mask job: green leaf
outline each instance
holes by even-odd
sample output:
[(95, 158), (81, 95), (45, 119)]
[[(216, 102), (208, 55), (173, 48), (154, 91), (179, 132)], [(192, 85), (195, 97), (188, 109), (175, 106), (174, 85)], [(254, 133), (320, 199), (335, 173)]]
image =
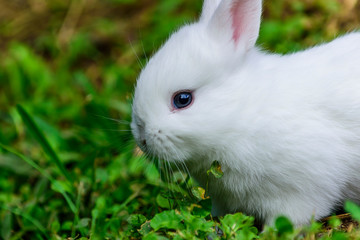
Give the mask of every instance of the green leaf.
[(25, 110), (21, 105), (17, 105), (17, 110), (25, 124), (31, 134), (37, 141), (40, 144), (44, 151), (50, 159), (58, 168), (68, 181), (70, 185), (73, 181), (72, 177), (70, 175), (57, 155), (54, 150), (32, 118)]
[(258, 229), (255, 227), (244, 227), (236, 232), (236, 239), (249, 239), (247, 240), (257, 239), (258, 237)]
[(68, 221), (64, 221), (66, 222), (62, 223), (61, 229), (63, 230), (70, 231), (72, 229), (73, 223), (74, 222)]
[(188, 211), (191, 209), (186, 208), (182, 208), (181, 213), (182, 217), (183, 215), (184, 223), (185, 225), (187, 230), (191, 232), (192, 235), (197, 235), (195, 234), (199, 231), (207, 232), (214, 232), (214, 227), (215, 223), (211, 221), (207, 221), (203, 218), (198, 216), (194, 216), (191, 212)]
[(242, 213), (238, 213), (234, 214), (230, 214), (226, 215), (223, 219), (220, 219), (221, 225), (222, 226), (220, 226), (224, 233), (228, 238), (232, 236), (236, 235), (236, 232), (245, 228), (249, 228), (245, 231), (248, 231), (248, 233), (255, 231), (253, 227), (254, 218), (252, 217), (247, 216)]
[(155, 233), (151, 233), (147, 235), (142, 238), (144, 240), (168, 240), (168, 238), (161, 236)]
[(311, 223), (311, 224), (308, 228), (308, 229), (310, 233), (316, 233), (320, 231), (321, 231), (321, 230), (323, 226), (323, 224), (315, 221), (313, 219)]
[(360, 207), (356, 204), (352, 202), (348, 201), (347, 201), (344, 206), (345, 210), (351, 214), (352, 218), (359, 222), (360, 222)]
[(22, 175), (27, 176), (33, 174), (34, 170), (27, 164), (23, 164), (23, 160), (22, 160), (17, 157), (13, 155), (7, 154), (9, 155), (3, 154), (1, 154), (0, 161), (0, 168), (3, 169), (8, 169), (12, 171), (17, 175)]
[(170, 209), (174, 206), (175, 202), (174, 204), (174, 199), (172, 199), (169, 197), (164, 197), (162, 193), (159, 193), (156, 198), (156, 201), (159, 207), (166, 209)]
[(184, 227), (182, 223), (183, 218), (179, 213), (174, 210), (168, 210), (170, 211), (165, 211), (161, 213), (156, 214), (150, 223), (151, 227), (156, 231), (160, 229), (160, 228), (171, 229), (181, 229)]
[(199, 200), (204, 200), (209, 198), (209, 196), (205, 196), (206, 192), (205, 189), (204, 189), (200, 187), (195, 187), (191, 188), (191, 191), (194, 197), (195, 197)]
[(55, 220), (55, 221), (51, 223), (50, 227), (52, 232), (56, 233), (61, 229), (61, 225), (59, 221), (57, 220)]
[(211, 173), (215, 178), (221, 178), (224, 174), (221, 168), (221, 166), (219, 162), (220, 161), (214, 161), (211, 165), (210, 169), (207, 172), (207, 174)]
[(335, 229), (339, 227), (341, 224), (342, 223), (340, 219), (335, 216), (332, 216), (328, 221), (329, 226), (331, 226), (331, 228)]
[[(350, 239), (349, 235), (343, 232), (335, 232), (331, 237), (332, 240), (345, 240)], [(352, 237), (351, 239), (353, 239)]]
[(221, 239), (216, 232), (212, 232), (214, 233), (210, 233), (206, 235), (206, 239), (213, 240), (220, 240)]
[(127, 222), (131, 225), (135, 227), (139, 227), (140, 226), (146, 222), (146, 217), (144, 215), (140, 214), (133, 214), (132, 216), (131, 214), (127, 220)]
[(152, 230), (152, 228), (150, 224), (150, 221), (146, 221), (143, 225), (142, 223), (140, 230), (137, 231), (142, 235), (146, 235), (149, 234)]
[(205, 218), (211, 214), (211, 207), (212, 209), (211, 199), (209, 198), (210, 199), (203, 200), (199, 202), (199, 203), (194, 206), (192, 213), (193, 215)]
[(202, 231), (208, 233), (214, 232), (214, 227), (215, 223), (213, 222), (209, 222), (207, 221), (203, 218), (197, 217), (195, 217), (185, 222), (187, 228), (194, 233), (195, 233), (198, 231)]
[(77, 225), (76, 228), (84, 228), (88, 227), (91, 221), (91, 219), (89, 218), (84, 218), (80, 219), (80, 220)]
[(275, 222), (275, 227), (277, 228), (279, 236), (289, 233), (293, 233), (294, 229), (294, 228), (290, 220), (287, 218), (283, 216), (279, 217), (278, 217)]

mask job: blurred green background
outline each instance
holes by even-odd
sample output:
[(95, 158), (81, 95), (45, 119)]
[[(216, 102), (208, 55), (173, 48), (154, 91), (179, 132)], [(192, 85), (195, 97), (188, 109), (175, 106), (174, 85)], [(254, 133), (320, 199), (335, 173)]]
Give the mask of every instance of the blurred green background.
[[(152, 163), (138, 155), (129, 128), (133, 87), (143, 64), (169, 36), (171, 32), (185, 23), (195, 21), (200, 14), (202, 0), (141, 0), (0, 0), (0, 142), (2, 146), (0, 150), (0, 239), (34, 239), (76, 237), (108, 238), (139, 237), (128, 225), (129, 216), (135, 213), (141, 213), (148, 219), (164, 209), (170, 208), (161, 193), (167, 188), (166, 182)], [(330, 40), (340, 34), (357, 29), (360, 25), (360, 0), (267, 0), (264, 4), (264, 19), (258, 44), (267, 50), (282, 53), (294, 52), (315, 44)]]

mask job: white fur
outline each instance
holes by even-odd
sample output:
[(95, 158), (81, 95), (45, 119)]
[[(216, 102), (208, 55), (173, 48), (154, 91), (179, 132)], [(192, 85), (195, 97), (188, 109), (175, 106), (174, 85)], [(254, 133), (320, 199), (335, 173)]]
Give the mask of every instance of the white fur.
[[(200, 22), (185, 26), (177, 31), (151, 59), (139, 77), (134, 97), (132, 130), (135, 138), (141, 149), (166, 160), (185, 163), (193, 176), (204, 186), (206, 177), (206, 171), (214, 160), (220, 161), (225, 175), (220, 179), (210, 179), (209, 188), (213, 203), (213, 215), (219, 215), (240, 211), (251, 214), (270, 225), (278, 215), (287, 215), (297, 225), (308, 223), (314, 215), (316, 220), (331, 213), (331, 209), (349, 199), (360, 203), (360, 33), (351, 33), (326, 44), (298, 53), (282, 56), (263, 52), (253, 46), (259, 30), (261, 0), (206, 0)], [(194, 105), (182, 110), (174, 110), (171, 104), (173, 94), (180, 90), (193, 90)], [(240, 9), (232, 9), (235, 14), (252, 12), (241, 17), (241, 23), (235, 21), (239, 18), (228, 10), (235, 7)], [(236, 27), (242, 32), (236, 42), (233, 33)]]

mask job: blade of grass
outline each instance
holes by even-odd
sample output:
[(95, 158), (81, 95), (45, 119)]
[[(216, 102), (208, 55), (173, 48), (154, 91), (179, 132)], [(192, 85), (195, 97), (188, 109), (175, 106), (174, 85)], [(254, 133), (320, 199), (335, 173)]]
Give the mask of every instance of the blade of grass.
[(46, 178), (52, 183), (53, 187), (57, 189), (63, 196), (68, 204), (72, 212), (73, 212), (75, 215), (77, 210), (75, 205), (64, 189), (62, 185), (43, 169), (36, 163), (32, 160), (23, 155), (15, 150), (0, 143), (0, 147), (6, 151), (7, 151), (17, 156), (33, 167), (37, 170)]
[[(73, 223), (72, 227), (72, 231), (71, 235), (73, 239), (77, 238), (75, 236), (76, 232), (76, 228), (78, 225), (80, 220), (79, 216), (81, 204), (81, 197), (84, 191), (84, 183), (80, 181), (79, 185), (78, 186), (77, 198), (76, 203), (76, 212)], [(79, 230), (81, 233), (81, 235), (85, 235), (85, 234), (82, 228), (79, 228)]]
[(46, 228), (37, 220), (33, 218), (29, 215), (22, 212), (21, 211), (20, 209), (13, 209), (6, 206), (0, 206), (0, 208), (4, 209), (5, 210), (9, 211), (16, 215), (20, 216), (25, 219), (31, 222), (46, 238), (46, 239), (50, 239), (50, 237), (47, 233)]
[(90, 234), (90, 240), (97, 239), (96, 230), (95, 232), (96, 226), (96, 222), (99, 215), (99, 210), (97, 209), (93, 209), (91, 213), (92, 217), (91, 227)]
[(46, 154), (50, 159), (59, 169), (68, 181), (70, 186), (73, 188), (73, 179), (70, 175), (52, 147), (38, 127), (35, 122), (32, 118), (25, 110), (21, 105), (17, 105), (16, 107), (18, 112), (20, 115), (23, 121), (30, 133), (37, 141), (41, 146)]

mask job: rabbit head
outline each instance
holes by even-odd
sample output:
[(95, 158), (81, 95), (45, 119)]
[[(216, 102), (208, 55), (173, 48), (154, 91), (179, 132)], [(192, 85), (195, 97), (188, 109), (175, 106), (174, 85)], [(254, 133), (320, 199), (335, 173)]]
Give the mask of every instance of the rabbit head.
[(199, 21), (181, 28), (171, 36), (168, 40), (150, 60), (139, 76), (134, 96), (132, 130), (137, 143), (143, 151), (170, 161), (184, 161), (215, 154), (222, 145), (228, 145), (231, 141), (233, 126), (232, 118), (237, 107), (234, 103), (235, 99), (232, 81), (236, 81), (228, 77), (234, 71), (239, 71), (243, 60), (252, 52), (258, 35), (261, 17), (261, 0), (205, 0), (202, 13)]

